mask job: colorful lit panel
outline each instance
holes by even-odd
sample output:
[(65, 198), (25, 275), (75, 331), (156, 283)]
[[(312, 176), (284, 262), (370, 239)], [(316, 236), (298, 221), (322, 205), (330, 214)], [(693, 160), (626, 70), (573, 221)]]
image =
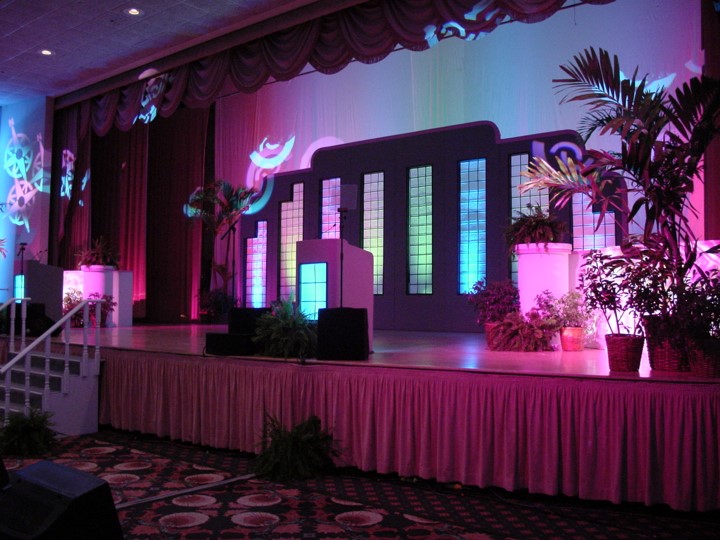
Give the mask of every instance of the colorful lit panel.
[(379, 172), (364, 174), (363, 181), (363, 248), (373, 254), (373, 291), (375, 295), (383, 294), (383, 277), (384, 237), (384, 172)]
[[(511, 207), (511, 214), (510, 219), (514, 219), (518, 212), (528, 212), (527, 204), (534, 206), (539, 205), (546, 213), (549, 209), (549, 196), (547, 190), (531, 190), (523, 194), (519, 193), (518, 186), (527, 179), (521, 174), (527, 170), (529, 159), (529, 154), (525, 153), (511, 155), (510, 160)], [(518, 270), (517, 267), (517, 258), (513, 256), (511, 264), (511, 277), (513, 281), (517, 283)]]
[(340, 238), (340, 217), (338, 211), (341, 198), (340, 178), (334, 178), (322, 180), (321, 214), (321, 238)]
[(327, 308), (328, 294), (327, 263), (320, 262), (318, 263), (307, 263), (301, 264), (299, 269), (300, 275), (299, 308), (311, 320), (318, 320), (318, 310)]
[(295, 295), (296, 277), (296, 243), (303, 239), (303, 214), (304, 188), (303, 184), (293, 184), (293, 200), (281, 202), (280, 223), (280, 287), (279, 292), (281, 298), (288, 298)]
[(432, 166), (427, 166), (411, 168), (409, 172), (408, 207), (409, 222), (408, 227), (408, 294), (415, 295), (432, 294)]
[(471, 290), (474, 283), (486, 275), (486, 254), (487, 248), (486, 225), (486, 159), (477, 159), (460, 162), (460, 189), (459, 212), (459, 227), (460, 231), (459, 248), (458, 293), (463, 294)]
[(247, 250), (246, 251), (246, 305), (249, 307), (258, 308), (267, 306), (267, 221), (259, 221), (257, 224), (257, 234), (255, 238), (248, 238), (246, 241)]
[(596, 231), (596, 226), (599, 214), (588, 207), (589, 196), (582, 194), (577, 194), (573, 196), (572, 205), (572, 226), (573, 249), (579, 251), (604, 248), (616, 244), (615, 237), (615, 214), (611, 211), (606, 212), (601, 225)]

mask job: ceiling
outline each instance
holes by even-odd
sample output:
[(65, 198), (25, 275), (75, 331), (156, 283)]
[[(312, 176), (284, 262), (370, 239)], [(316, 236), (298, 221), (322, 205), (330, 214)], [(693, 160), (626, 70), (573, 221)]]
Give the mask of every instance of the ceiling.
[[(156, 61), (174, 55), (185, 62), (208, 55), (208, 45), (228, 47), (227, 34), (247, 39), (248, 29), (263, 27), (267, 33), (271, 21), (292, 20), (294, 24), (318, 15), (321, 10), (335, 10), (355, 2), (313, 0), (0, 0), (0, 107), (26, 99), (45, 96), (60, 97), (113, 78), (120, 79), (133, 70), (138, 71)], [(125, 12), (132, 7), (142, 10), (142, 15), (132, 16)], [(44, 56), (39, 52), (44, 48), (53, 51), (52, 56)], [(164, 70), (175, 66), (165, 65)]]

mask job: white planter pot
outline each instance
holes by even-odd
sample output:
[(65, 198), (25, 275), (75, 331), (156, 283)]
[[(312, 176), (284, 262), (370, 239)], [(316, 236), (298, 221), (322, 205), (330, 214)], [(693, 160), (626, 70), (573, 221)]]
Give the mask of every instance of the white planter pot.
[(575, 275), (570, 272), (570, 255), (572, 251), (572, 245), (568, 243), (560, 243), (536, 244), (532, 243), (516, 245), (516, 252), (518, 259), (518, 285), (520, 297), (521, 310), (525, 313), (535, 306), (535, 297), (547, 289), (557, 297), (559, 297), (568, 292), (574, 285)]

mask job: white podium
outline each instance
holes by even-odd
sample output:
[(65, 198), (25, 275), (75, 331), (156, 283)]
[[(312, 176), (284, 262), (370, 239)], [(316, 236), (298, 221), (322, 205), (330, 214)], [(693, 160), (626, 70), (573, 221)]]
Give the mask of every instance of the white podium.
[(366, 309), (368, 318), (368, 340), (371, 351), (373, 340), (373, 308), (374, 304), (373, 285), (373, 257), (372, 253), (351, 245), (346, 240), (334, 239), (314, 239), (299, 241), (296, 245), (297, 281), (298, 301), (303, 302), (302, 294), (301, 269), (304, 264), (322, 263), (326, 264), (326, 303), (324, 307), (331, 308), (341, 307)]

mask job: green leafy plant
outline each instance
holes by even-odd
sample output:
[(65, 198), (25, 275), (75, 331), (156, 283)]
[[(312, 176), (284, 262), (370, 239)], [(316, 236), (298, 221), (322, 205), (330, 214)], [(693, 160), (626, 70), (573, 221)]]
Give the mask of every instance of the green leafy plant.
[(55, 443), (55, 432), (50, 428), (54, 425), (51, 421), (52, 413), (31, 408), (27, 416), (22, 413), (10, 413), (7, 424), (0, 429), (0, 451), (3, 455), (26, 456), (39, 456), (47, 453)]
[(252, 340), (257, 344), (261, 355), (267, 356), (288, 358), (292, 357), (301, 359), (315, 356), (317, 342), (317, 335), (316, 324), (308, 319), (292, 299), (280, 299), (272, 303), (270, 312), (264, 314), (257, 320), (256, 333)]
[(237, 307), (237, 302), (235, 298), (220, 288), (207, 291), (201, 291), (199, 295), (200, 301), (200, 313), (212, 318), (223, 315), (229, 312), (232, 307)]
[(472, 306), (475, 312), (477, 324), (481, 326), (486, 323), (490, 323), (502, 321), (507, 314), (520, 310), (519, 292), (516, 285), (510, 280), (494, 282), (488, 282), (485, 277), (475, 283), (470, 293), (467, 294), (468, 301)]
[(495, 328), (488, 336), (488, 346), (491, 350), (502, 351), (536, 352), (553, 350), (550, 341), (558, 329), (557, 322), (553, 319), (545, 316), (536, 309), (532, 309), (526, 314), (515, 312), (508, 314)]
[(107, 242), (105, 238), (101, 236), (95, 239), (89, 249), (84, 250), (77, 254), (78, 260), (78, 267), (98, 265), (112, 267), (116, 269), (119, 267), (119, 263), (120, 257), (117, 251)]
[(517, 212), (510, 225), (505, 229), (504, 234), (505, 240), (511, 251), (519, 244), (542, 244), (546, 245), (550, 242), (559, 242), (566, 229), (566, 224), (555, 217), (547, 213), (538, 205), (527, 204), (527, 212)]
[(569, 291), (558, 298), (549, 290), (546, 290), (536, 297), (536, 307), (541, 314), (556, 321), (558, 326), (558, 330), (563, 327), (574, 327), (585, 328), (592, 318), (591, 310), (586, 305), (582, 293), (576, 290)]
[[(87, 299), (102, 299), (101, 310), (101, 327), (105, 327), (108, 315), (114, 311), (117, 304), (112, 295), (101, 295), (96, 292), (89, 295)], [(72, 288), (67, 290), (63, 298), (63, 315), (68, 313), (82, 302), (84, 298), (81, 291)], [(75, 327), (83, 327), (83, 315), (82, 310), (71, 317), (71, 325)], [(95, 309), (90, 305), (89, 315), (90, 322), (93, 326), (97, 323), (95, 317)]]
[(253, 465), (253, 469), (258, 476), (277, 481), (300, 480), (316, 477), (334, 468), (333, 457), (339, 455), (334, 443), (332, 435), (322, 429), (320, 419), (314, 415), (288, 431), (277, 418), (267, 415), (263, 426), (262, 449)]

